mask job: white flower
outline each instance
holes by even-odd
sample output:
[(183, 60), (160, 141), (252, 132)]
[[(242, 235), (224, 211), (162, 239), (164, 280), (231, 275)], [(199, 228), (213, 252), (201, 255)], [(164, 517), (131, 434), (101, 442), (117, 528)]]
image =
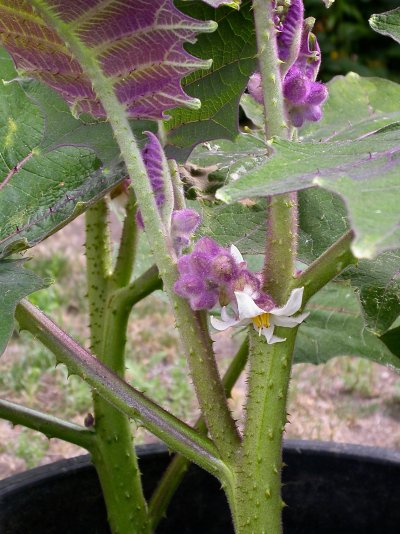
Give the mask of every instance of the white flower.
[(221, 320), (211, 316), (211, 323), (214, 328), (221, 331), (234, 326), (242, 326), (253, 323), (254, 328), (261, 334), (265, 336), (267, 343), (270, 344), (286, 341), (286, 338), (281, 338), (273, 335), (275, 326), (280, 326), (290, 328), (297, 326), (308, 317), (309, 313), (303, 313), (293, 316), (301, 309), (304, 287), (293, 289), (287, 302), (284, 306), (273, 308), (267, 311), (260, 308), (249, 294), (244, 291), (236, 291), (235, 294), (237, 302), (238, 313), (236, 318), (232, 317), (228, 314), (227, 308), (223, 307), (221, 311)]

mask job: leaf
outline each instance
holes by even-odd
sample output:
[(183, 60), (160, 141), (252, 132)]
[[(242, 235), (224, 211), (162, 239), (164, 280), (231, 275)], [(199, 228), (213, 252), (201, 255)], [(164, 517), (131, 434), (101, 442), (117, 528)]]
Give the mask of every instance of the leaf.
[(400, 358), (400, 326), (389, 330), (380, 338), (385, 344), (393, 354)]
[(264, 127), (263, 106), (259, 103), (248, 93), (244, 93), (241, 98), (240, 104), (244, 111), (246, 115), (253, 123), (257, 128), (261, 129)]
[(170, 154), (181, 160), (185, 160), (194, 145), (206, 140), (219, 138), (232, 139), (238, 134), (238, 117), (240, 97), (246, 87), (250, 76), (256, 68), (256, 46), (253, 15), (251, 9), (251, 2), (245, 1), (239, 11), (224, 7), (215, 10), (201, 2), (177, 2), (180, 9), (200, 19), (214, 19), (218, 24), (218, 30), (212, 34), (202, 34), (194, 45), (187, 45), (187, 50), (196, 57), (213, 59), (212, 68), (206, 71), (200, 69), (183, 80), (184, 89), (191, 96), (201, 100), (202, 105), (199, 110), (183, 109), (173, 110), (170, 114), (172, 118), (164, 124), (168, 131), (168, 142), (171, 146)]
[(233, 8), (238, 9), (240, 8), (241, 0), (202, 0), (207, 4), (208, 4), (213, 7), (216, 8), (223, 6), (228, 6)]
[(18, 0), (0, 0), (0, 33), (2, 41), (12, 56), (19, 70), (29, 74), (56, 89), (70, 105), (76, 114), (88, 113), (96, 117), (105, 117), (105, 111), (94, 93), (91, 81), (56, 31), (45, 22), (50, 18), (57, 19), (66, 32), (72, 32), (80, 49), (93, 60), (97, 60), (130, 118), (161, 119), (166, 109), (184, 105), (198, 108), (200, 103), (183, 92), (180, 82), (182, 77), (199, 68), (207, 69), (211, 62), (197, 59), (183, 49), (184, 42), (194, 42), (198, 32), (210, 32), (216, 29), (215, 22), (200, 22), (178, 11), (171, 0), (112, 0), (105, 2), (101, 0), (70, 0), (64, 3), (57, 0)]
[(371, 28), (377, 32), (383, 35), (391, 37), (400, 44), (400, 7), (395, 9), (381, 14), (376, 14), (372, 15), (369, 21)]
[(365, 328), (359, 300), (352, 289), (343, 284), (331, 283), (322, 290), (310, 300), (306, 309), (312, 313), (300, 327), (295, 348), (295, 363), (303, 362), (317, 364), (324, 363), (333, 357), (346, 355), (363, 357), (379, 363), (400, 369), (400, 359), (392, 353), (382, 340)]
[(399, 247), (400, 241), (398, 198), (400, 167), (400, 123), (374, 132), (355, 141), (341, 141), (326, 143), (299, 143), (276, 139), (273, 144), (274, 156), (250, 170), (248, 165), (239, 167), (238, 164), (232, 166), (230, 175), (232, 179), (232, 170), (237, 179), (218, 191), (216, 197), (228, 203), (243, 199), (277, 194), (298, 190), (317, 185), (340, 195), (345, 199), (349, 215), (356, 237), (352, 245), (353, 254), (359, 258), (372, 258), (384, 250)]
[[(72, 117), (66, 104), (55, 92), (38, 82), (13, 82), (0, 85), (0, 257), (34, 245), (83, 211), (87, 205), (102, 196), (124, 178), (126, 173), (119, 161), (117, 147), (112, 137), (110, 127), (105, 123), (86, 124)], [(5, 50), (0, 50), (0, 78), (11, 81), (16, 75), (12, 62)]]
[(337, 76), (328, 84), (329, 92), (329, 97), (323, 108), (323, 118), (319, 122), (306, 124), (300, 131), (300, 141), (325, 141), (356, 140), (362, 136), (389, 125), (400, 121), (400, 85), (385, 79), (375, 78), (364, 78), (354, 73), (350, 73), (345, 76)]
[(12, 334), (14, 326), (14, 314), (16, 306), (21, 299), (32, 293), (48, 286), (47, 281), (43, 280), (35, 274), (22, 266), (26, 260), (0, 260), (0, 357), (7, 345), (9, 339)]
[(363, 306), (364, 317), (369, 328), (378, 335), (380, 335), (387, 331), (400, 314), (400, 250), (386, 252), (380, 255), (372, 261), (362, 259), (357, 267), (352, 267), (343, 274), (343, 279), (350, 279), (351, 284), (359, 289), (360, 299)]

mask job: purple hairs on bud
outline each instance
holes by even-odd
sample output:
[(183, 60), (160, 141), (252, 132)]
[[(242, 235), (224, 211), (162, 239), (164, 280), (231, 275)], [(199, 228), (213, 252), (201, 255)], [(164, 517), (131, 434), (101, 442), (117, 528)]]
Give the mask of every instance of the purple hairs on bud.
[(180, 257), (178, 261), (178, 270), (180, 275), (174, 287), (175, 292), (189, 301), (190, 305), (194, 310), (205, 309), (212, 309), (221, 299), (225, 305), (234, 298), (234, 284), (240, 272), (241, 267), (236, 262), (229, 250), (225, 249), (213, 240), (207, 237), (203, 237), (196, 244), (192, 253)]
[(201, 216), (194, 210), (188, 208), (172, 212), (171, 225), (171, 233), (176, 253), (179, 256), (184, 248), (188, 246), (192, 235), (198, 227), (201, 221)]
[[(148, 136), (148, 141), (142, 151), (142, 157), (148, 173), (155, 198), (157, 206), (159, 209), (164, 205), (165, 200), (162, 163), (162, 148), (155, 134), (147, 131), (148, 132), (143, 132)], [(144, 227), (142, 215), (140, 211), (137, 211), (136, 218), (138, 226), (143, 229)]]
[[(279, 54), (279, 58), (283, 61), (288, 61), (292, 55), (297, 56), (300, 46), (299, 34), (302, 30), (304, 15), (304, 8), (302, 0), (291, 0), (290, 4), (283, 13), (283, 16), (279, 17), (279, 22), (277, 26), (279, 33), (277, 40)], [(296, 49), (293, 51), (293, 46)]]
[[(305, 121), (319, 121), (322, 117), (322, 106), (328, 96), (328, 91), (325, 85), (316, 81), (321, 62), (320, 48), (316, 38), (312, 31), (314, 19), (310, 18), (304, 19), (304, 11), (303, 0), (291, 0), (291, 2), (275, 2), (276, 14), (275, 24), (279, 34), (277, 38), (279, 58), (285, 63), (282, 67), (283, 89), (288, 117), (293, 126), (301, 127)], [(256, 72), (250, 78), (247, 89), (250, 95), (259, 103), (263, 104), (263, 93), (260, 74)]]

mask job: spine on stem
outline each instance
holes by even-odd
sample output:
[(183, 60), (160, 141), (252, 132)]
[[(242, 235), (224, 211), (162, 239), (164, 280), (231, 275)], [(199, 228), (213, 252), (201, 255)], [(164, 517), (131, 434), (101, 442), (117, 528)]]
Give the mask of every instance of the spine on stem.
[[(96, 445), (92, 453), (92, 458), (98, 474), (106, 503), (109, 521), (113, 533), (127, 534), (134, 532), (145, 534), (150, 533), (146, 502), (144, 498), (129, 419), (94, 391), (95, 437)], [(123, 258), (117, 260), (117, 280), (112, 279), (110, 269), (109, 239), (107, 219), (108, 213), (105, 199), (89, 209), (86, 214), (86, 235), (87, 281), (90, 316), (90, 326), (92, 350), (98, 358), (121, 377), (124, 375), (126, 330), (129, 312), (115, 313), (109, 306), (109, 290), (117, 281), (122, 282), (130, 266), (124, 267)], [(132, 239), (123, 233), (121, 243), (134, 245)], [(134, 257), (127, 254), (127, 261)]]

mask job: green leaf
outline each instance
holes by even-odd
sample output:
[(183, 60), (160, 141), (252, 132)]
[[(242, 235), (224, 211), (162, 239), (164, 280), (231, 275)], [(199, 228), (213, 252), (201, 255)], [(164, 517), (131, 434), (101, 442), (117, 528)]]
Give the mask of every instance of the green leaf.
[(372, 15), (369, 21), (371, 28), (377, 32), (383, 35), (392, 37), (396, 41), (400, 44), (400, 7), (395, 9), (381, 14), (376, 14)]
[[(17, 80), (0, 85), (0, 257), (33, 246), (77, 216), (89, 205), (105, 194), (123, 179), (126, 173), (119, 159), (119, 152), (107, 123), (85, 122), (75, 119), (71, 114), (65, 102), (52, 90), (39, 82)], [(12, 62), (5, 50), (0, 50), (0, 79), (12, 80), (17, 76)], [(134, 125), (140, 132), (151, 124), (140, 122)]]
[(343, 284), (331, 283), (311, 299), (306, 308), (312, 313), (300, 327), (295, 348), (295, 363), (303, 362), (317, 364), (324, 363), (335, 356), (357, 356), (366, 358), (379, 363), (392, 366), (400, 370), (400, 358), (393, 354), (381, 339), (365, 329), (364, 321), (359, 300), (352, 289)]
[(9, 339), (12, 334), (14, 326), (14, 315), (15, 309), (19, 301), (28, 295), (32, 293), (48, 286), (48, 283), (32, 272), (22, 267), (26, 260), (0, 260), (0, 353), (0, 357), (7, 345)]
[(338, 76), (328, 83), (329, 97), (323, 108), (323, 117), (321, 121), (314, 123), (308, 123), (299, 131), (300, 141), (325, 141), (356, 140), (362, 136), (394, 123), (400, 121), (400, 85), (385, 79), (375, 78), (364, 78), (354, 73), (350, 73), (345, 76)]
[[(267, 196), (306, 188), (317, 185), (340, 195), (345, 199), (352, 227), (356, 236), (352, 246), (353, 254), (359, 258), (372, 258), (384, 250), (398, 247), (400, 243), (398, 196), (400, 169), (400, 123), (374, 132), (355, 141), (341, 141), (325, 143), (299, 143), (276, 139), (273, 144), (274, 155), (267, 160), (260, 151), (250, 170), (251, 165), (243, 165), (239, 162), (231, 166), (228, 178), (236, 179), (217, 192), (217, 198), (229, 203), (248, 198)], [(257, 165), (257, 160), (264, 159), (264, 163)], [(236, 162), (239, 154), (234, 154)]]
[(244, 93), (241, 98), (240, 103), (241, 106), (246, 115), (253, 123), (258, 129), (263, 129), (264, 125), (263, 106), (256, 101), (250, 94)]
[(201, 35), (195, 44), (186, 45), (187, 50), (194, 56), (206, 59), (211, 58), (213, 61), (211, 69), (198, 71), (185, 78), (182, 84), (186, 93), (195, 98), (200, 99), (202, 104), (200, 110), (177, 109), (170, 112), (171, 120), (164, 122), (168, 132), (168, 142), (171, 146), (170, 153), (183, 160), (194, 145), (205, 140), (219, 138), (232, 139), (238, 134), (238, 117), (240, 97), (247, 85), (249, 76), (256, 70), (256, 46), (253, 17), (250, 1), (244, 2), (239, 12), (226, 6), (215, 10), (200, 1), (176, 2), (180, 10), (202, 20), (215, 20), (218, 24), (218, 28), (214, 33)]
[(400, 326), (389, 330), (380, 338), (383, 343), (388, 347), (390, 351), (394, 354), (400, 359)]
[(400, 314), (400, 250), (388, 251), (380, 255), (372, 261), (368, 260), (360, 260), (358, 267), (352, 267), (343, 273), (343, 278), (350, 279), (352, 285), (358, 288), (361, 301), (366, 322), (369, 328), (378, 335), (380, 335), (387, 331)]

